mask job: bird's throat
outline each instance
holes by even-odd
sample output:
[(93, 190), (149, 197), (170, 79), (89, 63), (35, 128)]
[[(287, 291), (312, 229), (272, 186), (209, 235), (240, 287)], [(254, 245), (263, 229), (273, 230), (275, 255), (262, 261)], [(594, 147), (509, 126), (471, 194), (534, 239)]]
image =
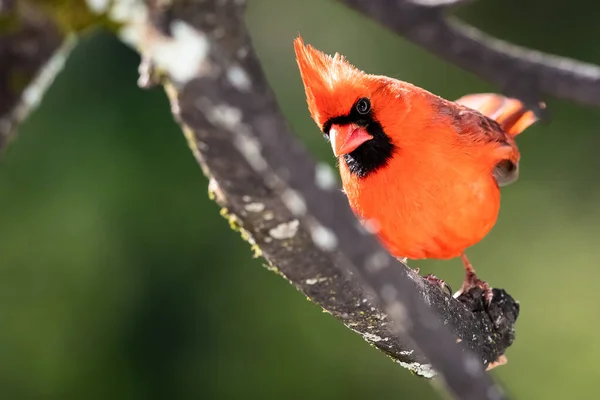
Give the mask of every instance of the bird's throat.
[(351, 174), (359, 178), (365, 178), (371, 174), (386, 166), (393, 155), (395, 148), (390, 138), (385, 133), (382, 128), (381, 124), (374, 120), (365, 127), (366, 131), (374, 138), (363, 143), (350, 153), (343, 155), (342, 157)]

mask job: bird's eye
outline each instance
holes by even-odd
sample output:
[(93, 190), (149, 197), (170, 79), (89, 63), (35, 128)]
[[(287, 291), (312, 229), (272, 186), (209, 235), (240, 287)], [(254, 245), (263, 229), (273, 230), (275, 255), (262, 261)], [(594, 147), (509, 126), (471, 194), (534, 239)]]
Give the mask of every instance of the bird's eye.
[(371, 108), (371, 106), (370, 102), (368, 98), (360, 98), (357, 102), (355, 107), (359, 114), (363, 115), (368, 114)]

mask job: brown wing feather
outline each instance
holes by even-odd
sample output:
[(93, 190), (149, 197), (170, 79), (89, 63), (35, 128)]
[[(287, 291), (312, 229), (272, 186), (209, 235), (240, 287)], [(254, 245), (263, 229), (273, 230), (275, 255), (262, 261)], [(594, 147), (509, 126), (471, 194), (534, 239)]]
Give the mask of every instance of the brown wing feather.
[(520, 154), (513, 138), (537, 120), (533, 112), (526, 110), (523, 104), (518, 100), (495, 94), (482, 93), (484, 94), (473, 94), (462, 97), (455, 102), (460, 106), (455, 116), (455, 120), (459, 131), (469, 135), (469, 140), (476, 141), (495, 142), (499, 144), (497, 151), (500, 160), (494, 168), (493, 175), (499, 186), (505, 186), (517, 180), (519, 173), (519, 164)]
[(532, 111), (526, 109), (523, 103), (517, 99), (506, 97), (498, 94), (488, 93), (482, 93), (478, 94), (472, 94), (464, 96), (454, 102), (479, 112), (485, 116), (497, 122), (507, 134), (514, 137), (538, 120), (538, 119)]

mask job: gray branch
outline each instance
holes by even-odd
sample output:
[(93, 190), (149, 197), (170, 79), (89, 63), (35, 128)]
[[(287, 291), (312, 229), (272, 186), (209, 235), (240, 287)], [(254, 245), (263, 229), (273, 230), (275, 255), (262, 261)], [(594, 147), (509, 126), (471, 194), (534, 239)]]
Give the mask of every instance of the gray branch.
[(66, 39), (52, 19), (40, 10), (30, 5), (26, 2), (13, 0), (0, 1), (0, 152), (15, 134), (19, 123), (39, 104), (46, 90), (62, 67), (67, 56), (74, 43), (72, 38)]
[(142, 53), (141, 82), (147, 84), (153, 76), (165, 85), (177, 120), (182, 126), (192, 150), (211, 181), (212, 192), (233, 223), (239, 224), (242, 234), (268, 262), (270, 268), (280, 273), (311, 299), (393, 358), (421, 375), (431, 377), (437, 371), (453, 396), (462, 399), (501, 399), (505, 397), (484, 370), (490, 363), (498, 361), (514, 338), (514, 323), (518, 314), (518, 304), (502, 290), (496, 290), (489, 306), (482, 298), (482, 293), (471, 291), (458, 300), (391, 257), (373, 236), (359, 224), (339, 188), (326, 177), (330, 173), (316, 162), (289, 130), (266, 80), (243, 23), (241, 1), (186, 2), (163, 7), (149, 0), (150, 20), (139, 40), (131, 42)]
[[(94, 16), (105, 15), (118, 29), (122, 39), (142, 54), (140, 85), (160, 79), (170, 97), (174, 114), (182, 126), (191, 148), (211, 182), (211, 192), (224, 208), (224, 213), (267, 262), (269, 268), (278, 272), (313, 301), (402, 365), (425, 377), (431, 377), (438, 373), (452, 394), (460, 399), (503, 399), (502, 392), (484, 372), (484, 368), (498, 362), (514, 339), (514, 326), (519, 310), (518, 304), (502, 289), (494, 289), (492, 302), (484, 302), (481, 293), (469, 292), (457, 299), (392, 258), (357, 221), (327, 168), (317, 163), (293, 136), (281, 114), (265, 78), (243, 23), (241, 2), (212, 0), (201, 2), (114, 2), (113, 7), (120, 7), (118, 13), (108, 9), (94, 9)], [(0, 40), (3, 58), (0, 80), (3, 84), (0, 99), (4, 143), (27, 113), (37, 105), (65, 58), (65, 42), (52, 20), (26, 1), (1, 3), (8, 8), (0, 11), (17, 21), (16, 28)], [(15, 71), (30, 71), (31, 78), (15, 91), (11, 81)]]
[(548, 95), (600, 108), (600, 67), (568, 58), (549, 54), (511, 44), (485, 34), (474, 27), (465, 24), (448, 15), (446, 6), (453, 3), (462, 3), (446, 0), (340, 0), (341, 2), (374, 19), (417, 45), (446, 60), (500, 87), (507, 95), (519, 98), (538, 113), (543, 111), (539, 105), (543, 95)]

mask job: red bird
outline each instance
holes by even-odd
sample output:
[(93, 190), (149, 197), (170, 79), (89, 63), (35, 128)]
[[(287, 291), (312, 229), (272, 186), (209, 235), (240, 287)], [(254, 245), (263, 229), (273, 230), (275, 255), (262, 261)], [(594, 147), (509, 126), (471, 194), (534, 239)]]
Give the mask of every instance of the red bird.
[(500, 187), (517, 180), (520, 155), (514, 138), (538, 119), (520, 101), (495, 94), (471, 94), (452, 102), (411, 84), (385, 76), (371, 75), (356, 68), (337, 53), (332, 57), (304, 43), (300, 36), (294, 42), (295, 53), (304, 87), (310, 114), (329, 141), (338, 160), (343, 187), (353, 211), (362, 221), (370, 221), (382, 243), (392, 255), (399, 259), (448, 259), (460, 256), (466, 269), (466, 276), (461, 292), (476, 284), (488, 285), (478, 279), (465, 254), (465, 249), (481, 241), (496, 223), (500, 205)]

